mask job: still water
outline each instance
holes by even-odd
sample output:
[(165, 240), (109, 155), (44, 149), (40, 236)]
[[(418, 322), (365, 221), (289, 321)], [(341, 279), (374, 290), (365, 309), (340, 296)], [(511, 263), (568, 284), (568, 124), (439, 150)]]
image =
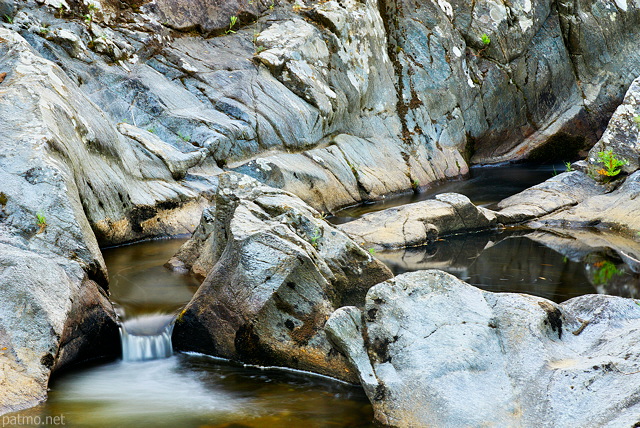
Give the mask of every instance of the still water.
[(446, 237), (426, 246), (397, 250), (380, 252), (375, 255), (390, 267), (395, 274), (426, 269), (440, 269), (452, 274), (468, 283), (488, 291), (497, 292), (510, 292), (531, 294), (558, 302), (586, 294), (594, 294), (598, 292), (594, 284), (593, 273), (589, 272), (589, 264), (581, 260), (574, 260), (547, 246), (522, 234), (504, 232), (499, 234), (485, 233)]
[[(59, 376), (52, 382), (48, 402), (18, 414), (23, 417), (21, 426), (38, 426), (27, 423), (37, 417), (43, 422), (47, 416), (64, 416), (65, 427), (186, 427), (261, 427), (284, 426), (327, 427), (369, 427), (373, 418), (371, 407), (361, 388), (319, 376), (284, 370), (249, 367), (197, 354), (177, 354), (167, 358), (148, 360), (141, 354), (136, 362), (121, 361), (70, 371)], [(199, 283), (188, 276), (171, 273), (162, 266), (185, 240), (154, 241), (103, 250), (111, 280), (112, 300), (118, 302), (119, 311), (133, 332), (160, 333), (149, 330), (166, 325), (167, 315), (186, 304)], [(162, 357), (164, 350), (160, 349), (152, 355)]]

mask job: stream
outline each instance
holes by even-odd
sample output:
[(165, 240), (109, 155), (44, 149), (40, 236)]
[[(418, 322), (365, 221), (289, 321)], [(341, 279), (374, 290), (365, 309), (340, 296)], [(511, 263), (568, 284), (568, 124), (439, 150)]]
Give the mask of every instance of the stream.
[[(188, 302), (199, 285), (194, 278), (168, 271), (163, 266), (185, 240), (174, 239), (152, 241), (103, 250), (111, 281), (111, 297), (123, 322), (122, 332), (123, 359), (111, 363), (89, 366), (65, 372), (53, 379), (48, 401), (40, 406), (18, 413), (23, 416), (65, 416), (66, 425), (77, 427), (213, 427), (316, 426), (349, 427), (370, 426), (373, 416), (371, 407), (361, 388), (324, 377), (286, 369), (252, 367), (198, 354), (173, 354), (170, 340), (173, 314)], [(528, 293), (560, 302), (583, 294), (604, 293), (638, 297), (639, 276), (611, 251), (575, 255), (551, 247), (542, 233), (516, 230), (447, 237), (422, 247), (380, 252), (375, 255), (397, 274), (414, 270), (435, 268), (447, 271), (472, 284), (489, 291)], [(524, 166), (475, 169), (470, 181), (449, 183), (431, 192), (386, 200), (382, 203), (345, 210), (331, 220), (338, 224), (368, 212), (431, 197), (437, 192), (452, 191), (464, 193), (477, 203), (486, 206), (552, 176), (553, 166)]]
[(173, 273), (162, 267), (185, 240), (174, 239), (152, 241), (103, 250), (110, 276), (111, 299), (116, 302), (119, 315), (124, 319), (123, 340), (123, 360), (68, 371), (55, 378), (51, 384), (48, 401), (40, 406), (18, 413), (24, 417), (40, 417), (64, 415), (66, 426), (79, 427), (185, 427), (263, 427), (267, 426), (356, 427), (369, 426), (373, 416), (371, 407), (361, 388), (324, 377), (292, 370), (252, 367), (198, 354), (171, 354), (169, 314), (188, 303), (199, 282), (189, 276)]

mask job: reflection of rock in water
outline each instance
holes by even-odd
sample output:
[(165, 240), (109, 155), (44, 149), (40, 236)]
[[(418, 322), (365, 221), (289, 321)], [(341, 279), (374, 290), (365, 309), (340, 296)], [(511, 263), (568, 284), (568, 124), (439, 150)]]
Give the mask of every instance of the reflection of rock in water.
[(583, 262), (586, 277), (599, 294), (608, 294), (617, 296), (635, 298), (640, 297), (640, 260), (636, 254), (640, 254), (640, 243), (626, 237), (612, 234), (605, 234), (588, 230), (564, 230), (545, 229), (545, 231), (539, 231), (529, 234), (528, 237), (547, 246), (552, 248), (575, 261)]
[(575, 296), (597, 292), (586, 278), (583, 264), (569, 259), (552, 249), (535, 242), (521, 233), (485, 234), (478, 234), (461, 237), (451, 237), (427, 246), (379, 253), (379, 258), (392, 268), (396, 274), (409, 271), (429, 269), (440, 269), (451, 273), (473, 285), (492, 291), (511, 292), (532, 294), (558, 301), (562, 301)]
[(636, 298), (640, 297), (640, 275), (632, 271), (631, 267), (620, 260), (616, 260), (612, 258), (607, 259), (599, 253), (595, 253), (588, 256), (585, 262), (585, 270), (590, 281), (599, 293), (631, 298)]

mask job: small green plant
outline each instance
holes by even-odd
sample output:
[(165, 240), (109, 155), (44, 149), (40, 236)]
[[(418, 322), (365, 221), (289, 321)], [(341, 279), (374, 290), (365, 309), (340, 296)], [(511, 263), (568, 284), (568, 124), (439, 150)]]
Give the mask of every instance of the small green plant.
[(156, 133), (156, 128), (154, 127), (150, 127), (152, 128), (148, 128), (147, 131), (151, 133), (156, 134), (157, 132)]
[(184, 135), (179, 132), (177, 134), (180, 139), (186, 142), (190, 142), (191, 141), (191, 137), (188, 135)]
[(38, 233), (42, 233), (47, 226), (46, 218), (44, 214), (41, 212), (37, 212), (36, 215), (37, 222), (36, 223), (39, 228), (39, 229)]
[(484, 32), (481, 36), (481, 40), (484, 46), (487, 47), (490, 45), (491, 41), (490, 37), (485, 33)]
[(640, 128), (640, 115), (637, 115), (633, 117), (633, 120), (637, 127)]
[(416, 178), (411, 184), (412, 189), (415, 193), (416, 192), (419, 190), (419, 186), (420, 186), (419, 182)]
[(371, 253), (369, 254), (373, 256), (377, 253), (376, 252), (375, 248), (372, 247), (368, 249), (368, 252)]
[(238, 20), (237, 16), (231, 16), (230, 19), (229, 28), (224, 32), (226, 33), (224, 34), (235, 33), (237, 32), (233, 30), (233, 27), (237, 24)]
[(625, 165), (628, 165), (629, 162), (625, 159), (620, 159), (614, 154), (612, 150), (598, 152), (598, 161), (603, 164), (603, 168), (596, 171), (600, 176), (611, 177), (617, 176), (621, 172), (620, 168)]
[(573, 168), (571, 162), (567, 162), (569, 161), (565, 162), (564, 162), (566, 170), (566, 172), (570, 172), (575, 170)]
[(95, 16), (95, 11), (96, 13), (97, 8), (95, 4), (90, 4), (86, 7), (88, 7), (88, 13), (83, 16), (84, 20), (88, 27), (91, 33), (92, 31), (92, 24), (94, 20)]
[(14, 22), (12, 17), (6, 14), (4, 15), (4, 19), (7, 23), (12, 24), (14, 23), (12, 22)]
[(314, 230), (314, 234), (311, 238), (311, 243), (314, 248), (317, 248), (319, 239), (322, 237), (321, 232), (319, 228), (317, 228)]

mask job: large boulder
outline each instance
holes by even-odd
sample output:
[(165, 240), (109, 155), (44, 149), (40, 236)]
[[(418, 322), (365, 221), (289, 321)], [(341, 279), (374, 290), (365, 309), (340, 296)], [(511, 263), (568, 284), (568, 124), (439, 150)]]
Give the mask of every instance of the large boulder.
[(206, 261), (199, 260), (200, 266), (210, 266), (210, 271), (191, 301), (177, 318), (173, 336), (175, 347), (180, 350), (195, 351), (262, 365), (278, 365), (311, 371), (350, 381), (357, 380), (344, 358), (330, 345), (323, 330), (324, 324), (334, 310), (342, 305), (362, 305), (368, 288), (392, 276), (389, 270), (344, 234), (324, 221), (319, 214), (294, 195), (262, 185), (249, 177), (233, 173), (221, 175), (215, 208), (203, 219), (210, 224), (208, 238), (196, 237), (200, 244), (188, 243), (186, 248), (207, 246), (205, 251), (181, 251), (178, 256), (206, 253)]
[(640, 339), (640, 308), (633, 300), (609, 296), (589, 295), (572, 299), (559, 305), (543, 299), (525, 295), (484, 292), (440, 271), (423, 271), (402, 275), (370, 289), (364, 309), (342, 308), (334, 313), (325, 327), (334, 343), (347, 357), (359, 375), (366, 393), (373, 405), (376, 421), (393, 426), (534, 426), (557, 427), (588, 426), (631, 426), (636, 422), (640, 406), (637, 402), (637, 386), (633, 380), (640, 367), (640, 359), (636, 350)]
[[(89, 100), (73, 81), (54, 63), (38, 55), (22, 37), (14, 32), (0, 28), (0, 67), (7, 75), (1, 85), (4, 101), (0, 106), (0, 117), (4, 118), (4, 125), (0, 131), (0, 140), (10, 142), (2, 146), (11, 154), (12, 164), (3, 171), (22, 175), (32, 184), (49, 181), (47, 169), (31, 163), (29, 151), (45, 151), (51, 163), (58, 162), (64, 173), (57, 180), (65, 179), (77, 209), (83, 210), (90, 225), (103, 245), (120, 243), (157, 235), (182, 233), (194, 230), (191, 217), (202, 209), (206, 200), (197, 182), (175, 180), (184, 177), (188, 168), (202, 161), (202, 155), (181, 153), (149, 132), (124, 124), (119, 127), (95, 104)], [(22, 201), (33, 214), (40, 209), (46, 217), (53, 207)], [(10, 200), (23, 200), (13, 191), (10, 186), (7, 191)]]
[[(429, 146), (450, 147), (470, 155), (473, 163), (492, 163), (526, 157), (572, 156), (587, 143), (594, 143), (634, 77), (640, 72), (640, 59), (636, 47), (640, 10), (636, 4), (625, 0), (614, 4), (606, 0), (560, 1), (446, 1), (385, 0), (381, 3), (390, 45), (389, 51), (398, 79), (399, 114), (405, 139), (423, 142)], [(548, 142), (547, 150), (536, 150)]]
[(615, 231), (636, 237), (640, 229), (640, 218), (638, 214), (640, 207), (640, 200), (637, 200), (637, 196), (640, 191), (640, 170), (630, 176), (615, 190), (609, 193), (593, 196), (570, 208), (553, 213), (538, 220), (535, 225), (567, 228), (584, 227), (593, 228), (605, 231)]

